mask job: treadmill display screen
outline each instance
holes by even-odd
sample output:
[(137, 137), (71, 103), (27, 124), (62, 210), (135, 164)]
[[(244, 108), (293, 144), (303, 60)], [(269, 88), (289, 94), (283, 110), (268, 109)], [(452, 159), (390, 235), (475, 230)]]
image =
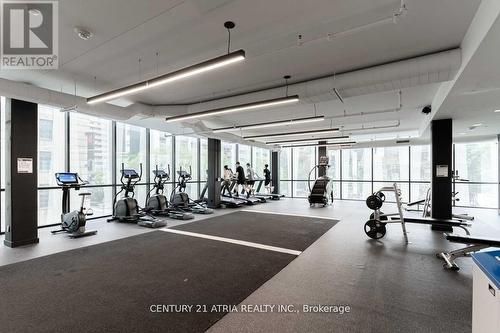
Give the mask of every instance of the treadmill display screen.
[(76, 173), (57, 173), (56, 175), (56, 179), (59, 183), (66, 184), (74, 184), (78, 183), (78, 177)]

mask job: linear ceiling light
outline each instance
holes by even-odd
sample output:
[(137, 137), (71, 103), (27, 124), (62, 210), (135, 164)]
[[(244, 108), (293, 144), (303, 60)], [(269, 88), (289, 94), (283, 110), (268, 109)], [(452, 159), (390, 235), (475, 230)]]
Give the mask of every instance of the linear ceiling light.
[(336, 143), (316, 144), (310, 144), (296, 145), (292, 145), (282, 146), (282, 148), (286, 148), (303, 147), (328, 147), (337, 146), (342, 147), (347, 146), (351, 146), (354, 144), (356, 144), (356, 142), (352, 141), (348, 142), (340, 142)]
[(229, 127), (223, 128), (214, 129), (212, 133), (230, 132), (235, 131), (239, 131), (256, 129), (267, 128), (271, 127), (284, 126), (308, 123), (323, 121), (325, 119), (324, 116), (317, 116), (315, 117), (299, 118), (295, 119), (280, 121), (276, 121), (249, 125)]
[(261, 101), (238, 105), (204, 111), (183, 115), (171, 117), (166, 118), (166, 122), (173, 122), (206, 117), (211, 116), (217, 116), (223, 114), (232, 113), (249, 110), (257, 109), (274, 106), (285, 104), (294, 103), (299, 101), (299, 95), (293, 95), (295, 96), (290, 96), (268, 100)]
[(344, 139), (348, 139), (350, 137), (348, 136), (338, 136), (334, 137), (317, 138), (311, 139), (304, 139), (288, 140), (278, 141), (266, 142), (267, 145), (278, 144), (296, 143), (315, 142), (326, 140)]
[(245, 59), (245, 50), (238, 50), (191, 66), (144, 81), (121, 88), (88, 98), (86, 103), (93, 104), (103, 102), (119, 98), (120, 97), (136, 93), (140, 91), (152, 88), (181, 79), (196, 75), (234, 63)]
[(289, 136), (310, 135), (318, 134), (322, 134), (338, 132), (340, 128), (333, 128), (329, 129), (319, 130), (305, 131), (293, 132), (283, 133), (265, 134), (261, 135), (247, 136), (243, 137), (243, 139), (248, 139), (265, 138)]

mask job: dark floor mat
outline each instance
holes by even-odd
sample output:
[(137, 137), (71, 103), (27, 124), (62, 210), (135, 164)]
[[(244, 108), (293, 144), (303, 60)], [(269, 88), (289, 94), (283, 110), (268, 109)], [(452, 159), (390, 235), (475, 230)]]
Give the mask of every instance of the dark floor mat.
[(337, 220), (323, 219), (319, 218), (285, 215), (263, 213), (245, 212), (240, 211), (215, 217), (197, 222), (190, 223), (175, 227), (174, 229), (234, 239), (285, 248), (295, 250), (303, 251), (338, 222)]
[(292, 261), (296, 256), (276, 252), (192, 237), (156, 231), (150, 233), (52, 255), (6, 266), (0, 267), (0, 328), (4, 332), (202, 332), (219, 320), (226, 312), (195, 313), (196, 308), (187, 313), (150, 313), (150, 305), (217, 304), (236, 305)]

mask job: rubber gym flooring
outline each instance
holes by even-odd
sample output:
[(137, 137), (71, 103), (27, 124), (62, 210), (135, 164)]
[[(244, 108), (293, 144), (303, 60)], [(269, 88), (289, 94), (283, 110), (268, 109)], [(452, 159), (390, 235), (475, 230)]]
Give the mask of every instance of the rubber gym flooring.
[[(225, 310), (196, 313), (196, 306), (189, 311), (180, 313), (152, 312), (156, 305), (237, 305), (268, 280), (296, 258), (298, 254), (336, 224), (335, 220), (246, 212), (235, 212), (178, 227), (172, 232), (166, 229), (60, 253), (0, 267), (0, 284), (2, 288), (0, 307), (0, 321), (4, 332), (181, 332), (206, 330), (226, 314)], [(205, 238), (212, 236), (231, 238), (230, 242)], [(181, 234), (174, 232), (199, 233), (194, 237), (190, 234)], [(249, 245), (234, 244), (240, 241), (252, 243)]]

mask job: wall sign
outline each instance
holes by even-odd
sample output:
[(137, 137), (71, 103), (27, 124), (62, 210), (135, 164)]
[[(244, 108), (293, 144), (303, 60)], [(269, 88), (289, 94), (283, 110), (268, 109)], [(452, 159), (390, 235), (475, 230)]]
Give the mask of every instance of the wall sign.
[(33, 159), (31, 158), (18, 158), (17, 161), (17, 173), (26, 173), (30, 174), (33, 173)]
[(436, 177), (448, 177), (449, 175), (448, 165), (436, 165)]

